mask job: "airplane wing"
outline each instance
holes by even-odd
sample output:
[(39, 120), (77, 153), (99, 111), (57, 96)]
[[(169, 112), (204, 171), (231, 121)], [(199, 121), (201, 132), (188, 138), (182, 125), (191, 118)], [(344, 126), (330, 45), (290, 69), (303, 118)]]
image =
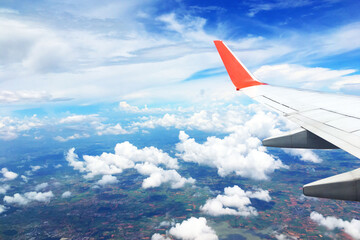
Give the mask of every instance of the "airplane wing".
[[(269, 85), (261, 82), (256, 79), (236, 57), (226, 45), (222, 41), (216, 40), (214, 42), (227, 71), (232, 81), (236, 88), (255, 100), (267, 106), (271, 109), (283, 115), (301, 127), (297, 130), (263, 140), (263, 146), (294, 148), (331, 149), (336, 148), (340, 148), (348, 152), (360, 159), (360, 97), (355, 96), (334, 94), (274, 86)], [(327, 178), (308, 184), (303, 187), (303, 191), (305, 195), (310, 196), (345, 200), (360, 201), (360, 167), (359, 169)]]

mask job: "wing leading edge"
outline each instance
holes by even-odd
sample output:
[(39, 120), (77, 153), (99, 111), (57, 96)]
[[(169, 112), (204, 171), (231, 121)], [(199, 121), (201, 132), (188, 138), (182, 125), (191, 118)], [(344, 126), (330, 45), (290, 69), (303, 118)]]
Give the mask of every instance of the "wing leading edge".
[[(250, 97), (286, 117), (301, 126), (299, 130), (279, 136), (272, 137), (263, 141), (264, 146), (278, 147), (299, 148), (327, 149), (341, 148), (360, 159), (360, 107), (360, 98), (356, 96), (341, 95), (273, 86), (261, 82), (256, 79), (236, 57), (226, 45), (222, 41), (216, 40), (214, 42), (217, 49), (228, 73), (237, 90), (241, 91)], [(353, 171), (324, 179), (305, 185), (303, 189), (305, 195), (319, 197), (347, 200), (360, 201), (360, 170), (358, 169)]]

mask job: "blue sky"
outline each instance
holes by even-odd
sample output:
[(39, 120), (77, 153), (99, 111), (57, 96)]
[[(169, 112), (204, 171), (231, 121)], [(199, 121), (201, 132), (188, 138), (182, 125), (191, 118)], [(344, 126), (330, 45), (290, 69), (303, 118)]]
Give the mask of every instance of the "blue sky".
[(47, 105), (69, 105), (111, 103), (124, 100), (137, 104), (175, 104), (192, 103), (223, 94), (227, 95), (233, 90), (212, 42), (215, 38), (224, 40), (247, 66), (263, 81), (281, 85), (346, 92), (357, 94), (358, 72), (359, 66), (358, 61), (360, 42), (358, 7), (359, 3), (352, 1), (338, 1), (334, 0), (314, 1), (297, 1), (135, 1), (20, 1), (1, 1), (1, 34), (0, 43), (4, 50), (0, 53), (1, 101), (6, 109), (12, 108), (26, 108)]
[[(2, 1), (0, 5), (0, 44), (2, 48), (0, 55), (0, 100), (2, 119), (1, 135), (3, 139), (12, 139), (33, 128), (49, 129), (51, 124), (72, 116), (96, 116), (97, 121), (109, 127), (130, 122), (126, 117), (130, 112), (140, 119), (142, 114), (162, 116), (166, 113), (176, 112), (180, 108), (189, 113), (204, 110), (215, 111), (223, 104), (248, 104), (253, 102), (234, 90), (213, 43), (215, 39), (224, 40), (235, 53), (260, 80), (272, 84), (333, 92), (359, 94), (359, 77), (360, 20), (356, 13), (359, 3), (351, 1), (338, 1), (334, 0), (312, 1), (160, 1)], [(78, 133), (71, 128), (78, 137), (85, 136), (90, 133)], [(119, 102), (124, 102), (131, 107), (121, 108)], [(157, 109), (148, 112), (147, 107)]]
[(11, 134), (13, 128), (9, 129), (9, 121), (18, 126), (23, 126), (17, 123), (34, 119), (46, 125), (74, 115), (96, 115), (104, 121), (114, 125), (123, 120), (119, 103), (125, 102), (133, 107), (162, 109), (161, 114), (182, 108), (194, 110), (211, 110), (222, 104), (248, 104), (252, 101), (237, 93), (231, 83), (212, 41), (218, 39), (224, 40), (235, 53), (260, 80), (272, 84), (333, 92), (359, 94), (360, 21), (357, 11), (359, 3), (352, 1), (338, 1), (334, 0), (310, 1), (165, 1), (146, 1), (2, 1), (0, 5), (0, 44), (2, 48), (0, 55), (0, 112), (4, 118), (2, 130), (3, 136), (16, 136)]

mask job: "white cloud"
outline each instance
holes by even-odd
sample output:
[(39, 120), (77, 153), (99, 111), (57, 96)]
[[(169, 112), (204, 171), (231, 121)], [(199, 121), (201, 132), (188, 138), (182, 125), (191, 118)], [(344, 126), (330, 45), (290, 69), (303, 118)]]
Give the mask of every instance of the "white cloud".
[(69, 165), (73, 167), (76, 170), (80, 170), (78, 171), (83, 172), (85, 171), (84, 162), (80, 161), (78, 161), (78, 156), (75, 152), (75, 148), (70, 148), (66, 155), (66, 160), (68, 161)]
[[(248, 16), (252, 17), (256, 15), (258, 13), (262, 11), (270, 11), (276, 9), (282, 9), (297, 8), (301, 7), (315, 4), (316, 3), (308, 0), (288, 1), (283, 1), (279, 0), (277, 1), (270, 1), (263, 3), (256, 3), (250, 2), (250, 9), (248, 13)], [(317, 4), (321, 3), (321, 1), (320, 0)]]
[(360, 75), (359, 74), (356, 74), (348, 76), (343, 76), (340, 81), (337, 81), (333, 83), (330, 87), (333, 89), (338, 90), (343, 89), (356, 90), (354, 91), (359, 90), (360, 79)]
[(119, 104), (120, 111), (121, 110), (131, 112), (136, 112), (134, 113), (140, 112), (140, 109), (136, 106), (132, 106), (125, 101), (121, 101)]
[(59, 123), (62, 124), (71, 124), (76, 123), (93, 122), (98, 122), (99, 120), (99, 115), (97, 114), (91, 114), (89, 115), (74, 115), (68, 116), (59, 120)]
[(243, 118), (244, 110), (230, 106), (228, 111), (220, 113), (216, 111), (213, 112), (209, 111), (203, 110), (196, 112), (189, 116), (185, 116), (182, 114), (171, 114), (167, 113), (162, 116), (164, 117), (150, 117), (145, 119), (145, 121), (134, 123), (132, 127), (153, 128), (160, 126), (168, 128), (169, 127), (174, 127), (180, 129), (198, 129), (204, 131), (229, 132), (233, 131), (238, 125), (243, 123)]
[(21, 175), (21, 177), (24, 182), (28, 182), (28, 177), (27, 177), (23, 175)]
[(165, 170), (159, 167), (158, 167), (151, 163), (146, 162), (142, 164), (138, 164), (135, 166), (135, 170), (136, 168), (140, 174), (144, 175), (148, 175), (149, 177), (144, 180), (142, 184), (142, 187), (146, 189), (146, 188), (150, 188), (159, 187), (161, 184), (166, 183), (170, 183), (171, 187), (175, 189), (183, 187), (187, 183), (191, 184), (195, 184), (195, 180), (191, 177), (187, 179), (183, 177), (175, 170)]
[(35, 190), (38, 191), (42, 190), (43, 189), (48, 187), (49, 185), (49, 184), (45, 182), (46, 183), (42, 183), (35, 186)]
[(69, 191), (64, 191), (66, 192), (62, 193), (61, 197), (63, 198), (67, 198), (71, 197), (72, 193)]
[(284, 152), (297, 157), (302, 161), (318, 163), (322, 162), (322, 159), (312, 151), (308, 149), (283, 149)]
[[(0, 89), (7, 89), (14, 93), (29, 89), (35, 93), (47, 93), (39, 97), (47, 99), (46, 95), (61, 97), (68, 96), (83, 99), (106, 99), (128, 95), (141, 97), (146, 101), (152, 101), (141, 95), (154, 93), (152, 97), (167, 95), (171, 100), (184, 99), (191, 100), (190, 95), (208, 90), (208, 86), (194, 82), (183, 83), (184, 80), (204, 70), (219, 68), (222, 64), (211, 41), (220, 37), (207, 32), (206, 19), (177, 10), (160, 16), (151, 15), (143, 6), (152, 5), (155, 1), (135, 3), (109, 3), (94, 9), (71, 3), (62, 6), (68, 15), (72, 13), (74, 18), (83, 17), (79, 22), (92, 21), (94, 17), (105, 22), (114, 16), (120, 19), (127, 19), (127, 23), (117, 27), (114, 32), (110, 25), (103, 29), (90, 30), (77, 27), (63, 29), (42, 23), (41, 18), (38, 22), (28, 20), (33, 18), (22, 18), (6, 15), (1, 18), (0, 45), (4, 47), (0, 55), (0, 63), (4, 66), (0, 74), (1, 79), (10, 79), (0, 83)], [(250, 63), (250, 67), (258, 67), (267, 61), (280, 62), (285, 54), (295, 62), (298, 55), (304, 61), (301, 54), (319, 57), (337, 54), (354, 50), (359, 48), (359, 23), (354, 23), (324, 32), (296, 34), (292, 31), (284, 31), (282, 37), (274, 39), (257, 36), (252, 36), (228, 41), (229, 45), (240, 46), (234, 50), (241, 56), (246, 56), (246, 63)], [(305, 0), (295, 2), (285, 3), (281, 1), (256, 5), (250, 4), (250, 13), (255, 14), (259, 11), (307, 5), (310, 1)], [(224, 29), (221, 23), (213, 33), (221, 34)], [(224, 86), (224, 81), (217, 81), (214, 88)], [(159, 35), (149, 31), (156, 25)], [(150, 22), (155, 25), (147, 29), (145, 22)], [(186, 91), (178, 91), (186, 83)], [(210, 76), (207, 82), (213, 82), (214, 77)], [(126, 30), (119, 32), (119, 27)], [(119, 88), (113, 87), (118, 85), (123, 86)], [(142, 8), (135, 10), (134, 6)], [(312, 44), (298, 44), (303, 42)]]
[[(122, 127), (119, 123), (115, 125), (107, 124), (100, 122), (105, 119), (101, 117), (97, 114), (91, 114), (89, 115), (73, 115), (63, 118), (58, 121), (59, 124), (67, 124), (70, 128), (74, 130), (91, 131), (95, 131), (96, 134), (100, 136), (103, 135), (113, 135), (128, 134), (132, 133), (137, 130), (133, 128), (131, 130), (127, 130)], [(53, 139), (63, 142), (70, 140), (90, 137), (89, 133), (76, 133), (68, 137), (57, 136)]]
[(247, 106), (242, 105), (238, 102), (235, 102), (236, 106), (232, 104), (216, 103), (200, 107), (203, 109), (205, 108), (211, 110), (202, 110), (198, 111), (194, 109), (178, 109), (174, 114), (167, 113), (160, 117), (156, 117), (152, 116), (148, 117), (143, 117), (141, 121), (133, 123), (132, 127), (148, 128), (163, 127), (167, 128), (172, 127), (180, 129), (195, 129), (203, 131), (214, 132), (231, 133), (236, 131), (240, 128), (246, 128), (249, 133), (260, 138), (268, 137), (272, 135), (280, 133), (279, 127), (284, 124), (287, 129), (289, 121), (282, 117), (270, 112), (265, 112), (263, 108), (256, 104), (252, 104)]
[(46, 203), (50, 202), (50, 199), (54, 197), (54, 196), (51, 190), (47, 192), (28, 192), (24, 194), (25, 197), (31, 201), (33, 201), (46, 202)]
[(4, 185), (0, 185), (0, 194), (6, 194), (7, 190), (11, 189), (10, 188), (10, 186), (6, 184)]
[[(75, 96), (82, 99), (111, 98), (108, 96), (117, 96), (141, 89), (156, 86), (161, 86), (170, 82), (178, 82), (188, 77), (193, 73), (202, 70), (210, 61), (212, 67), (216, 63), (217, 57), (215, 52), (211, 52), (212, 58), (202, 58), (203, 54), (194, 54), (192, 41), (178, 45), (169, 39), (156, 37), (146, 31), (141, 27), (123, 34), (102, 33), (87, 31), (80, 31), (73, 29), (59, 30), (40, 23), (17, 19), (1, 18), (0, 44), (5, 47), (0, 57), (6, 63), (0, 75), (14, 81), (1, 82), (1, 88), (11, 91), (18, 91), (24, 89), (31, 89), (38, 92), (48, 92), (57, 97)], [(184, 32), (189, 40), (206, 38), (208, 46), (212, 45), (212, 37), (206, 35), (202, 29), (203, 23), (199, 28), (191, 32)], [(198, 26), (190, 22), (198, 23), (197, 18), (193, 18), (189, 21), (184, 21), (193, 26)], [(120, 89), (112, 87), (119, 84), (124, 87)], [(168, 48), (172, 48), (177, 51), (168, 51)], [(190, 61), (198, 64), (188, 65)], [(100, 80), (107, 82), (99, 85)], [(45, 78), (45, 73), (52, 76)], [(206, 51), (210, 53), (210, 46)], [(184, 69), (178, 66), (185, 65)], [(23, 76), (28, 76), (25, 81)], [(202, 61), (198, 61), (201, 56)], [(167, 79), (162, 78), (166, 75)]]
[(34, 129), (41, 127), (44, 124), (37, 118), (36, 114), (31, 117), (26, 117), (22, 119), (7, 117), (0, 117), (0, 139), (5, 140), (11, 140), (16, 139), (19, 135), (21, 133)]
[(38, 171), (38, 170), (42, 168), (42, 167), (38, 165), (34, 166), (31, 165), (30, 167), (32, 172)]
[(251, 206), (251, 202), (250, 198), (256, 198), (268, 202), (272, 199), (271, 198), (268, 191), (260, 189), (253, 192), (251, 191), (245, 191), (236, 185), (233, 187), (228, 187), (224, 189), (224, 195), (219, 195), (215, 198), (207, 200), (204, 206), (199, 207), (205, 213), (214, 216), (226, 215), (249, 216), (254, 215), (254, 216), (258, 215), (257, 210)]
[(90, 136), (90, 135), (86, 133), (82, 134), (80, 134), (76, 133), (72, 135), (64, 138), (65, 137), (58, 136), (54, 137), (54, 140), (61, 142), (65, 142), (71, 140), (86, 138), (89, 138)]
[(320, 34), (312, 37), (317, 42), (312, 46), (313, 48), (314, 54), (328, 55), (332, 55), (339, 54), (352, 51), (360, 47), (360, 22), (352, 22), (349, 24), (347, 24), (334, 29), (326, 34)]
[(18, 174), (14, 172), (10, 171), (6, 168), (2, 168), (0, 172), (2, 173), (4, 178), (3, 177), (3, 181), (15, 180), (13, 179), (17, 178)]
[(171, 240), (171, 238), (164, 236), (158, 233), (156, 233), (152, 235), (151, 240)]
[(147, 162), (152, 163), (156, 165), (160, 164), (164, 164), (166, 167), (171, 168), (177, 169), (178, 168), (178, 164), (177, 159), (171, 157), (166, 153), (152, 146), (150, 147), (144, 147), (143, 149), (139, 149), (135, 146), (131, 144), (128, 142), (122, 142), (124, 143), (117, 144), (115, 148), (115, 154), (122, 157), (127, 158), (134, 162)]
[(311, 220), (312, 220), (318, 224), (325, 227), (330, 230), (335, 230), (333, 229), (337, 228), (342, 230), (351, 236), (356, 239), (360, 239), (360, 220), (354, 219), (350, 221), (345, 221), (332, 216), (326, 217), (325, 217), (321, 214), (316, 212), (312, 212), (310, 215)]
[(129, 131), (125, 129), (118, 123), (118, 124), (111, 126), (113, 125), (107, 125), (103, 124), (99, 125), (96, 129), (97, 130), (97, 134), (101, 136), (102, 135), (112, 135), (129, 134), (135, 132), (133, 131)]
[[(159, 187), (162, 183), (169, 183), (172, 188), (178, 188), (182, 187), (187, 183), (193, 184), (195, 180), (191, 178), (184, 178), (174, 169), (178, 169), (178, 164), (177, 159), (171, 157), (166, 153), (154, 147), (147, 147), (140, 149), (128, 142), (124, 142), (116, 145), (115, 150), (115, 154), (109, 153), (103, 153), (99, 156), (94, 156), (84, 155), (83, 158), (84, 161), (80, 161), (77, 154), (74, 153), (75, 149), (73, 148), (68, 151), (66, 158), (70, 166), (74, 167), (75, 170), (86, 173), (85, 178), (91, 178), (97, 175), (103, 175), (102, 179), (97, 183), (102, 184), (116, 180), (116, 177), (109, 175), (121, 173), (124, 169), (135, 168), (140, 174), (150, 176), (143, 181), (142, 187), (145, 188)], [(164, 169), (156, 165), (163, 165), (171, 169)]]
[(0, 205), (0, 214), (6, 211), (7, 210), (5, 206), (4, 205)]
[[(153, 127), (157, 125), (164, 126), (172, 126), (178, 128), (198, 129), (205, 131), (210, 131), (229, 132), (230, 134), (222, 139), (215, 137), (208, 137), (204, 143), (200, 144), (188, 136), (184, 131), (180, 131), (179, 137), (180, 141), (175, 148), (178, 150), (177, 156), (186, 161), (195, 162), (201, 165), (205, 165), (216, 167), (220, 176), (225, 176), (232, 173), (245, 177), (256, 179), (267, 179), (269, 174), (280, 168), (285, 167), (282, 162), (266, 152), (266, 148), (262, 147), (260, 139), (281, 134), (280, 128), (285, 129), (292, 128), (288, 120), (270, 112), (265, 112), (257, 105), (254, 104), (247, 107), (242, 106), (238, 107), (234, 107), (231, 105), (224, 107), (216, 107), (211, 114), (208, 112), (204, 111), (188, 116), (169, 115), (161, 119), (151, 119), (143, 122), (143, 126)], [(321, 162), (320, 158), (310, 150), (305, 150), (295, 149), (293, 150), (284, 150), (288, 153), (297, 157), (302, 161)]]
[(117, 178), (115, 176), (109, 175), (103, 175), (101, 179), (97, 182), (97, 184), (102, 185), (114, 184), (118, 182)]
[(77, 156), (74, 152), (75, 148), (71, 148), (67, 154), (66, 159), (69, 163), (69, 165), (75, 167), (73, 168), (81, 172), (85, 172), (89, 173), (85, 176), (91, 178), (97, 175), (108, 175), (121, 173), (125, 169), (134, 167), (134, 162), (120, 155), (109, 153), (104, 153), (99, 156), (94, 156), (84, 155), (83, 158), (84, 161), (79, 161)]
[(122, 111), (133, 113), (151, 113), (164, 112), (168, 110), (170, 109), (164, 108), (148, 108), (146, 104), (143, 108), (139, 108), (138, 106), (131, 105), (125, 101), (121, 101), (119, 104), (119, 110)]
[(56, 169), (62, 167), (62, 165), (60, 164), (58, 164), (53, 167), (56, 168)]
[(9, 204), (14, 204), (25, 205), (29, 203), (30, 201), (26, 198), (21, 195), (22, 194), (16, 193), (13, 197), (9, 196), (5, 196), (3, 199), (3, 201)]
[(69, 99), (65, 99), (55, 98), (50, 94), (44, 91), (23, 91), (25, 90), (19, 91), (8, 91), (2, 90), (4, 91), (0, 91), (0, 103), (8, 103), (27, 102), (25, 103), (34, 102), (39, 102), (58, 101), (62, 101), (67, 100)]
[(328, 68), (314, 67), (307, 67), (299, 65), (293, 64), (281, 64), (279, 65), (266, 65), (262, 66), (253, 73), (259, 79), (264, 82), (284, 86), (297, 86), (311, 88), (318, 88), (321, 86), (325, 86), (329, 85), (329, 82), (338, 82), (338, 85), (333, 85), (340, 89), (340, 85), (339, 79), (344, 79), (340, 82), (346, 83), (348, 78), (355, 79), (359, 79), (359, 75), (351, 76), (346, 76), (353, 73), (357, 70), (352, 69), (340, 70), (333, 70)]
[(204, 31), (204, 27), (206, 23), (206, 19), (199, 17), (188, 15), (182, 16), (181, 20), (175, 13), (166, 14), (161, 16), (156, 19), (166, 24), (166, 29), (170, 31), (176, 32), (184, 41), (205, 42), (212, 42), (216, 37), (209, 34)]
[(23, 195), (16, 193), (13, 197), (9, 196), (5, 196), (3, 199), (3, 201), (9, 204), (27, 205), (28, 204), (33, 201), (43, 202), (48, 203), (54, 196), (54, 195), (51, 190), (47, 192), (27, 192)]
[(278, 240), (294, 240), (298, 239), (297, 237), (293, 236), (291, 236), (283, 234), (279, 234), (275, 232), (274, 235), (274, 237)]
[(218, 238), (215, 231), (210, 227), (207, 224), (207, 220), (203, 217), (198, 218), (192, 217), (184, 221), (180, 224), (181, 223), (178, 223), (173, 227), (169, 230), (169, 234), (179, 239), (188, 240), (217, 240)]
[(265, 148), (261, 146), (261, 142), (258, 138), (252, 137), (245, 129), (241, 129), (221, 139), (216, 137), (208, 137), (206, 141), (202, 144), (197, 143), (194, 139), (190, 138), (185, 132), (181, 131), (179, 135), (180, 142), (176, 146), (179, 157), (188, 162), (195, 162), (201, 165), (206, 165), (218, 168), (218, 174), (223, 177), (229, 174), (234, 173), (241, 176), (259, 180), (263, 180), (268, 179), (268, 175), (277, 169), (286, 167), (281, 161), (266, 153)]

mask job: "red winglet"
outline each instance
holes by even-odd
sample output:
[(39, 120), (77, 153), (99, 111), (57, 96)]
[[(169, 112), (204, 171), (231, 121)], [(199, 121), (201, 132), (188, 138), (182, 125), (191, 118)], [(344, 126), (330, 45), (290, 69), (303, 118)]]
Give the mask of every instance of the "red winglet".
[(219, 40), (215, 40), (214, 42), (217, 49), (224, 64), (230, 78), (235, 86), (237, 90), (248, 87), (258, 85), (265, 85), (267, 84), (254, 80), (256, 79), (252, 75), (246, 68), (234, 55), (231, 51), (223, 42)]

